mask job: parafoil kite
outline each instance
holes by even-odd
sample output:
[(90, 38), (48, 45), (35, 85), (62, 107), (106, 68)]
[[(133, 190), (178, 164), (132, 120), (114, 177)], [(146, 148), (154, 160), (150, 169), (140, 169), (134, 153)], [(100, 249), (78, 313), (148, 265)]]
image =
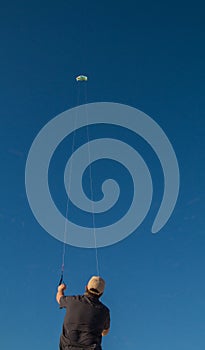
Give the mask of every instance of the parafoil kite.
[(83, 75), (80, 75), (76, 77), (76, 81), (87, 81), (88, 79), (88, 77)]

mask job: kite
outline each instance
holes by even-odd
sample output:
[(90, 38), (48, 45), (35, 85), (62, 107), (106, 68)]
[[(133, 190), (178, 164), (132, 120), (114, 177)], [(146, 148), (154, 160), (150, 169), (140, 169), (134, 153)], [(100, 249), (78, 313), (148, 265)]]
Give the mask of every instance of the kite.
[(84, 81), (87, 81), (88, 79), (88, 77), (83, 75), (80, 75), (76, 77), (76, 81), (79, 81), (77, 82), (82, 81), (80, 82)]

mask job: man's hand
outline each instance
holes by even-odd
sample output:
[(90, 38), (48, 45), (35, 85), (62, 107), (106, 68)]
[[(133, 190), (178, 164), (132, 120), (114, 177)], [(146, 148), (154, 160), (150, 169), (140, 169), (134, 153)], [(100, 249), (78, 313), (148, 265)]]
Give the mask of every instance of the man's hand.
[(66, 289), (66, 285), (64, 284), (62, 284), (58, 286), (58, 292), (64, 291)]
[(109, 328), (104, 330), (103, 329), (102, 336), (106, 336), (109, 332), (110, 329)]
[(64, 290), (66, 289), (66, 285), (64, 284), (60, 284), (62, 285), (58, 286), (58, 291), (56, 295), (56, 299), (59, 304), (60, 304), (60, 299), (63, 295), (64, 297)]

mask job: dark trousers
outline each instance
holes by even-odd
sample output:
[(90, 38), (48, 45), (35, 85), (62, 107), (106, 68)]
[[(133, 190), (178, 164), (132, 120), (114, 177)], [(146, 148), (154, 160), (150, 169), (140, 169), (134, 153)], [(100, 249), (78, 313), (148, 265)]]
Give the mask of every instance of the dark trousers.
[(96, 345), (96, 344), (89, 346), (82, 346), (75, 344), (77, 345), (64, 345), (60, 344), (59, 349), (62, 350), (102, 350), (101, 346)]
[(96, 348), (92, 347), (85, 347), (87, 348), (83, 347), (80, 347), (69, 345), (67, 346), (62, 350), (92, 350), (96, 349), (97, 350)]

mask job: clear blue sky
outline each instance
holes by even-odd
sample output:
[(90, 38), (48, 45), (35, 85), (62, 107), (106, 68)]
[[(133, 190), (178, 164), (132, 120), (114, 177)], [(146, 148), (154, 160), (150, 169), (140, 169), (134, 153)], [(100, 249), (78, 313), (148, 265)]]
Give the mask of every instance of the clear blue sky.
[[(55, 303), (55, 294), (60, 272), (62, 249), (62, 244), (43, 230), (34, 217), (28, 203), (25, 191), (25, 167), (27, 155), (33, 140), (41, 128), (54, 117), (77, 103), (75, 76), (84, 72), (89, 76), (88, 91), (88, 102), (106, 101), (123, 103), (137, 108), (148, 114), (163, 128), (175, 149), (180, 167), (181, 183), (179, 198), (172, 216), (164, 228), (156, 235), (151, 235), (151, 227), (159, 204), (163, 188), (159, 165), (138, 140), (138, 148), (150, 163), (155, 191), (149, 214), (137, 231), (116, 245), (99, 249), (100, 271), (108, 283), (103, 300), (110, 308), (112, 321), (110, 335), (103, 340), (104, 349), (121, 350), (127, 349), (160, 350), (194, 350), (203, 349), (205, 345), (205, 290), (204, 267), (205, 262), (204, 205), (205, 198), (204, 181), (205, 172), (204, 141), (205, 41), (204, 4), (198, 1), (147, 2), (125, 1), (22, 1), (1, 1), (0, 22), (1, 61), (0, 68), (1, 132), (1, 195), (0, 218), (1, 225), (0, 266), (1, 278), (0, 347), (9, 350), (57, 349), (64, 313)], [(95, 250), (67, 247), (66, 251), (65, 276), (69, 294), (82, 293), (87, 280), (95, 271)], [(66, 205), (63, 197), (58, 199), (62, 207)], [(53, 176), (58, 177), (58, 168)], [(126, 181), (122, 185), (126, 189)]]

